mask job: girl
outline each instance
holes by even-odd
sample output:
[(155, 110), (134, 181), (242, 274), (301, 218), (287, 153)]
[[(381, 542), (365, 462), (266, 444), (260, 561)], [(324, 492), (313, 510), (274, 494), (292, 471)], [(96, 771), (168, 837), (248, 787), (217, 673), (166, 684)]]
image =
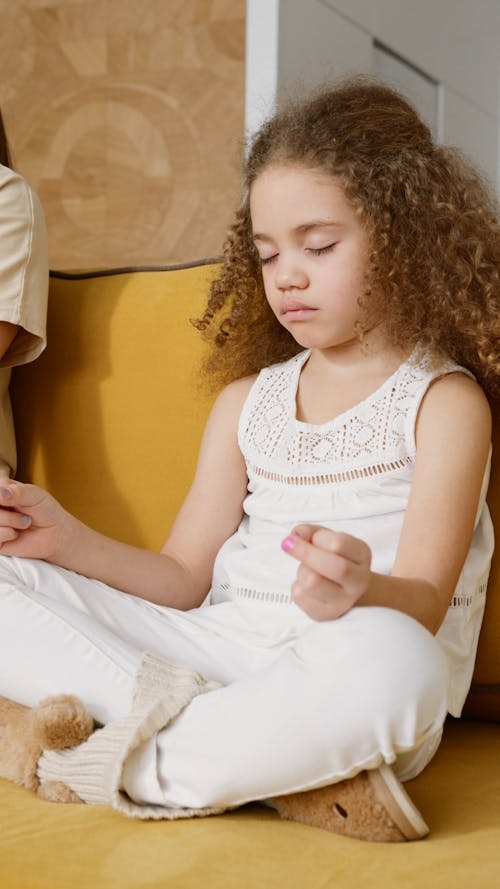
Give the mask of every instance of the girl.
[[(104, 726), (72, 751), (43, 753), (38, 767), (40, 781), (63, 780), (85, 801), (109, 804), (138, 817), (176, 817), (217, 811), (264, 799), (284, 816), (366, 839), (391, 841), (422, 838), (429, 829), (400, 783), (421, 772), (439, 746), (446, 711), (458, 716), (470, 685), (493, 544), (492, 529), (485, 501), (489, 469), (491, 418), (484, 390), (495, 396), (499, 388), (500, 236), (494, 208), (477, 177), (454, 153), (433, 144), (428, 130), (405, 100), (385, 87), (362, 80), (344, 84), (276, 114), (255, 137), (246, 166), (244, 197), (227, 241), (223, 266), (198, 325), (215, 344), (208, 371), (229, 384), (218, 398), (207, 423), (194, 482), (161, 554), (142, 551), (106, 538), (82, 524), (39, 488), (15, 482), (1, 484), (0, 647), (2, 693), (29, 706), (53, 692), (75, 692)], [(210, 607), (201, 607), (211, 588)]]
[(43, 211), (37, 197), (22, 177), (12, 169), (11, 157), (2, 117), (0, 112), (0, 476), (14, 474), (16, 467), (16, 454), (14, 430), (9, 394), (9, 385), (12, 366), (23, 364), (36, 358), (46, 346), (46, 316), (48, 285), (48, 268), (47, 241)]

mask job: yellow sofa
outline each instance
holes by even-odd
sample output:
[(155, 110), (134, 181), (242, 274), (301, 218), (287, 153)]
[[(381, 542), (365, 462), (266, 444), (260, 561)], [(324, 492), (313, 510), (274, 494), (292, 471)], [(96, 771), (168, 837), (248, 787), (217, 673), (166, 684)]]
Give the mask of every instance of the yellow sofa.
[[(490, 583), (486, 616), (468, 712), (475, 719), (449, 720), (440, 750), (425, 772), (411, 783), (410, 792), (431, 826), (431, 835), (424, 842), (391, 846), (363, 843), (278, 819), (277, 814), (256, 805), (217, 817), (171, 822), (137, 822), (104, 808), (46, 803), (22, 788), (0, 780), (0, 888), (11, 889), (155, 889), (161, 887), (255, 889), (329, 889), (335, 887), (431, 887), (437, 889), (495, 889), (500, 883), (500, 573), (498, 556)], [(202, 349), (197, 332), (187, 322), (200, 311), (214, 264), (201, 263), (191, 267), (51, 276), (49, 313), (49, 348), (36, 364), (16, 369), (12, 389), (19, 448), (18, 477), (44, 485), (84, 520), (108, 534), (138, 545), (159, 548), (189, 483), (209, 402), (196, 390), (196, 372)], [(499, 465), (496, 463), (489, 502), (497, 524), (500, 519)]]

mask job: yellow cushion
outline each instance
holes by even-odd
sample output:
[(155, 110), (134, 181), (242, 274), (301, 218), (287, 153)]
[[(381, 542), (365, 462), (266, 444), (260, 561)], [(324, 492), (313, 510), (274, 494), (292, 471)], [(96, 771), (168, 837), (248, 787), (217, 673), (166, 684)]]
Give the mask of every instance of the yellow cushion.
[(51, 277), (48, 325), (49, 348), (35, 364), (18, 369), (12, 388), (19, 450), (18, 478), (29, 479), (49, 489), (70, 510), (102, 532), (132, 544), (159, 550), (192, 479), (200, 438), (211, 403), (197, 392), (197, 371), (203, 348), (200, 335), (189, 323), (189, 318), (200, 314), (213, 265), (180, 269), (65, 278)]
[[(205, 300), (209, 281), (217, 271), (217, 265), (200, 265), (181, 269), (55, 277), (51, 279), (48, 326), (49, 348), (34, 364), (15, 369), (12, 389), (17, 433), (20, 445), (18, 477), (45, 486), (69, 509), (102, 532), (140, 546), (159, 549), (192, 479), (199, 442), (211, 401), (197, 392), (197, 374), (203, 349), (199, 333), (189, 324), (188, 318), (199, 315)], [(497, 553), (494, 561), (474, 680), (479, 687), (474, 714), (500, 718), (500, 656), (500, 558)], [(500, 465), (496, 446), (489, 500), (497, 528), (500, 524)], [(500, 417), (496, 415), (495, 434), (499, 435)]]
[(168, 887), (187, 889), (341, 889), (417, 889), (492, 889), (500, 884), (500, 773), (498, 767), (499, 727), (451, 721), (447, 727), (444, 744), (423, 774), (406, 786), (431, 827), (431, 835), (422, 842), (398, 845), (370, 844), (338, 837), (322, 830), (280, 820), (273, 811), (254, 806), (216, 817), (172, 822), (137, 822), (104, 808), (49, 804), (15, 785), (0, 780), (0, 886), (10, 889), (162, 889)]

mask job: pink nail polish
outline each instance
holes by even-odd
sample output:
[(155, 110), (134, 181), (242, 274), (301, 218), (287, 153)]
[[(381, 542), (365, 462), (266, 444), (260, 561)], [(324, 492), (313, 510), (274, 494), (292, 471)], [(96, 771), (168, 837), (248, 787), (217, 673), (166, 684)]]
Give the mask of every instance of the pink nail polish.
[(295, 539), (291, 536), (287, 536), (281, 543), (281, 547), (286, 553), (291, 552), (294, 548), (296, 543)]
[(11, 491), (7, 488), (2, 488), (1, 487), (0, 492), (4, 499), (11, 499), (12, 495)]

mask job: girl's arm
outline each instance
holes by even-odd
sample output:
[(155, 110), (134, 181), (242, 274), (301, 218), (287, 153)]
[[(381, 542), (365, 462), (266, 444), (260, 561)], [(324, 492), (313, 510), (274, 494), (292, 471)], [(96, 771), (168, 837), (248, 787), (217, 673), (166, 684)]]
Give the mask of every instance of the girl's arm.
[(311, 526), (299, 526), (283, 547), (300, 562), (293, 593), (296, 601), (312, 618), (319, 620), (335, 619), (354, 605), (380, 605), (400, 610), (417, 619), (433, 633), (437, 632), (445, 616), (471, 543), (476, 515), (491, 439), (491, 414), (487, 400), (479, 386), (463, 374), (456, 373), (439, 379), (430, 388), (423, 401), (417, 422), (417, 455), (411, 493), (391, 577), (370, 571), (371, 552), (365, 543), (350, 536)]
[(93, 530), (68, 513), (51, 497), (39, 488), (8, 480), (0, 481), (0, 541), (0, 554), (40, 558), (104, 582), (123, 591), (156, 603), (185, 610), (198, 606), (208, 593), (215, 556), (222, 543), (236, 530), (242, 515), (242, 503), (246, 493), (247, 478), (244, 461), (237, 443), (237, 424), (243, 403), (253, 380), (248, 378), (229, 385), (217, 399), (206, 425), (194, 481), (161, 553), (154, 553), (118, 542)]

